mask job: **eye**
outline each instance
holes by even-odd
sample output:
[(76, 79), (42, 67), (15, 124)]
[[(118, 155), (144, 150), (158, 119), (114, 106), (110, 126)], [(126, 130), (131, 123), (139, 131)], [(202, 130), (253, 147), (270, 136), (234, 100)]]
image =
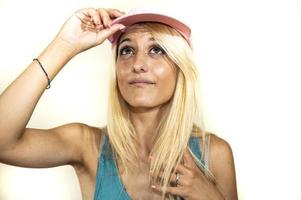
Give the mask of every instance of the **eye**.
[(130, 56), (135, 54), (133, 53), (135, 53), (133, 48), (129, 46), (124, 46), (126, 47), (122, 47), (119, 51), (119, 55), (122, 56)]
[(149, 53), (152, 55), (165, 55), (165, 51), (158, 45), (155, 45), (151, 47)]

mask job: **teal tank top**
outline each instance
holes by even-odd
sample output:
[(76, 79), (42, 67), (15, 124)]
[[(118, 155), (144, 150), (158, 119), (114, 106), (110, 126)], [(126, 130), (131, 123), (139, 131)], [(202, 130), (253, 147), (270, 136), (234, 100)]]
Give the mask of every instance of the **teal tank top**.
[[(95, 189), (94, 200), (131, 200), (131, 198), (126, 191), (124, 186), (119, 175), (115, 159), (113, 157), (112, 150), (107, 136), (104, 136), (104, 140), (100, 156), (98, 160), (98, 167), (96, 179), (96, 184)], [(201, 160), (202, 154), (200, 148), (199, 141), (199, 137), (190, 137), (189, 142), (189, 146), (196, 158), (204, 164), (205, 164), (202, 158)]]

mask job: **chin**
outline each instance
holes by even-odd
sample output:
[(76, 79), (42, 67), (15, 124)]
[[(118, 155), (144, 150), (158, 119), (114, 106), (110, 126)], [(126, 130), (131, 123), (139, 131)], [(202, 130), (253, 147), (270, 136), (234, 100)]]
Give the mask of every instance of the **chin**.
[(130, 102), (128, 103), (130, 107), (135, 108), (151, 108), (156, 106), (157, 105), (152, 103), (146, 102)]
[(130, 108), (131, 109), (139, 111), (143, 111), (151, 109), (162, 106), (162, 105), (166, 103), (166, 101), (162, 102), (155, 101), (137, 100), (136, 101), (130, 100), (132, 101), (127, 101), (128, 104)]
[(136, 99), (134, 100), (132, 99), (128, 101), (126, 99), (126, 101), (131, 108), (146, 108), (144, 109), (155, 107), (158, 105), (158, 102), (151, 101), (148, 99), (149, 100), (141, 99)]

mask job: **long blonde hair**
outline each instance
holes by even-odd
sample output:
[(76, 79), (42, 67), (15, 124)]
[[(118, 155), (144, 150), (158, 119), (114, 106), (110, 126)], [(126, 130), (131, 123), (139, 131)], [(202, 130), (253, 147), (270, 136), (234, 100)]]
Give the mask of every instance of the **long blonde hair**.
[[(164, 188), (170, 184), (170, 178), (175, 173), (172, 169), (181, 162), (184, 152), (187, 147), (190, 136), (193, 135), (198, 137), (205, 138), (205, 128), (202, 118), (200, 102), (199, 79), (199, 74), (195, 64), (192, 50), (187, 42), (177, 31), (170, 27), (159, 23), (142, 23), (138, 25), (148, 30), (155, 40), (164, 50), (169, 58), (178, 68), (177, 80), (175, 90), (172, 98), (169, 104), (169, 108), (166, 114), (160, 121), (159, 125), (155, 131), (155, 142), (151, 151), (152, 159), (150, 169), (152, 173), (151, 181), (158, 183)], [(125, 173), (137, 164), (138, 159), (137, 138), (133, 125), (129, 117), (129, 112), (127, 105), (118, 88), (115, 68), (112, 68), (112, 75), (110, 87), (108, 116), (107, 127), (107, 132), (115, 157), (119, 162), (125, 171)], [(163, 174), (163, 178), (158, 178), (160, 170)], [(116, 55), (116, 48), (112, 50)], [(165, 198), (165, 191), (162, 197)], [(204, 138), (202, 147), (204, 148)], [(203, 148), (202, 153), (205, 152)]]

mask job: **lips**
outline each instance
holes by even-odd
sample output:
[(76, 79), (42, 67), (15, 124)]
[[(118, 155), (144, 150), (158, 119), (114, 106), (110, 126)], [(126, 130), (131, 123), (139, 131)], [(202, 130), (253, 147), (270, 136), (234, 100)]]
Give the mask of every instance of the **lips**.
[(136, 85), (151, 85), (156, 83), (152, 81), (153, 80), (142, 78), (136, 78), (138, 79), (133, 79), (129, 81), (129, 84)]
[(130, 84), (141, 84), (139, 83), (144, 84), (154, 84), (156, 83), (148, 79), (132, 79), (134, 80), (130, 80), (129, 83)]

